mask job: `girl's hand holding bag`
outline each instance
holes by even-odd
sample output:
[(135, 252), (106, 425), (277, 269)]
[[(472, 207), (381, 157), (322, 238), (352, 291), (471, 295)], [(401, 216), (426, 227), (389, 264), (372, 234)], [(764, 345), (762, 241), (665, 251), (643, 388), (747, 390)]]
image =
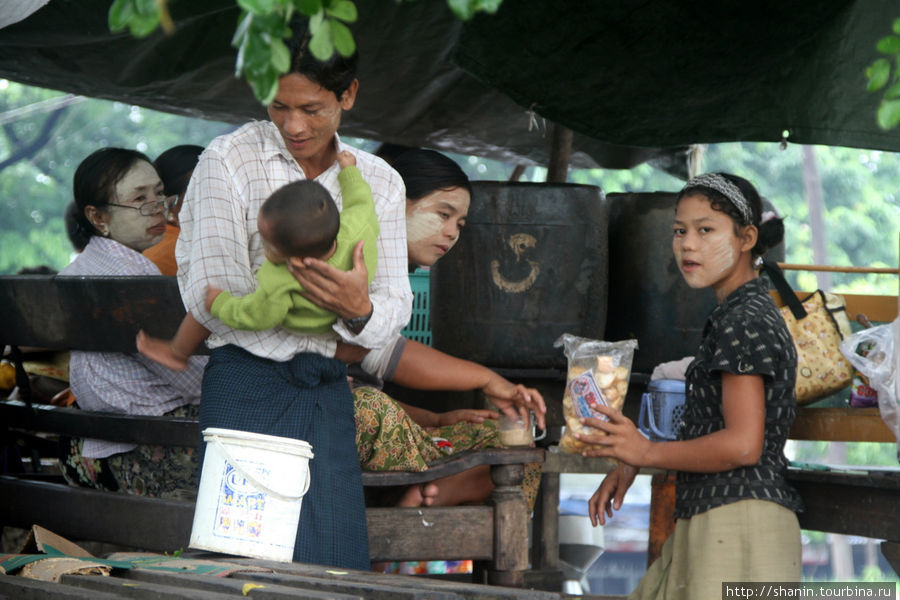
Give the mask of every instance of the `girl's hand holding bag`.
[(849, 386), (852, 378), (852, 367), (839, 348), (843, 339), (851, 334), (850, 324), (847, 316), (843, 299), (839, 296), (818, 290), (801, 301), (787, 282), (779, 266), (766, 260), (762, 268), (770, 278), (784, 303), (779, 309), (794, 341), (798, 356), (797, 375), (795, 388), (798, 405), (808, 404), (835, 393)]

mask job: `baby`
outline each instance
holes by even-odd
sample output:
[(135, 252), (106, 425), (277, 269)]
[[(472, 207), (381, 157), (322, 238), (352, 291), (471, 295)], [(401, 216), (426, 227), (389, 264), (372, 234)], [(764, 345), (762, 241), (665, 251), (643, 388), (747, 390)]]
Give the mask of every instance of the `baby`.
[[(258, 288), (248, 296), (238, 297), (209, 285), (206, 294), (206, 306), (212, 315), (231, 327), (246, 330), (264, 330), (279, 326), (302, 333), (327, 333), (337, 319), (337, 315), (314, 304), (302, 296), (303, 288), (287, 268), (288, 257), (317, 258), (343, 270), (353, 268), (353, 250), (358, 240), (364, 240), (364, 257), (370, 284), (377, 266), (376, 241), (379, 229), (370, 188), (355, 165), (357, 160), (349, 151), (341, 151), (336, 159), (341, 168), (338, 178), (343, 200), (343, 209), (340, 213), (327, 190), (316, 181), (303, 180), (290, 183), (275, 191), (261, 206), (258, 215), (258, 229), (263, 242), (266, 260), (257, 272)], [(153, 338), (140, 331), (137, 337), (137, 347), (140, 353), (172, 369), (185, 370), (188, 358), (209, 335), (209, 331), (188, 312), (171, 341)]]

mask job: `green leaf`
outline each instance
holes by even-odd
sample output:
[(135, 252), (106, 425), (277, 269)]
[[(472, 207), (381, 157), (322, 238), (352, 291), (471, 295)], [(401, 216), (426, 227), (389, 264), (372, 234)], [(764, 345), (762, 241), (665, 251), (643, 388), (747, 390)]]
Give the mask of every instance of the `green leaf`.
[(152, 15), (142, 16), (135, 16), (130, 22), (129, 26), (132, 35), (139, 38), (145, 37), (153, 32), (158, 26), (160, 22), (158, 13), (153, 13)]
[(247, 76), (247, 80), (250, 84), (255, 97), (265, 105), (269, 105), (277, 92), (277, 87), (278, 79), (269, 72), (265, 72)]
[(885, 130), (889, 130), (900, 124), (900, 100), (893, 100), (891, 101), (883, 101), (877, 112), (877, 120), (879, 127)]
[(323, 10), (323, 5), (322, 0), (293, 0), (294, 7), (302, 14), (308, 17), (311, 17)]
[(462, 20), (469, 20), (474, 15), (475, 9), (474, 4), (472, 0), (447, 0), (448, 6), (457, 17)]
[(252, 14), (243, 11), (231, 42), (232, 47), (242, 43), (243, 38), (245, 37), (251, 25), (254, 18)]
[(867, 88), (871, 93), (885, 86), (890, 78), (890, 62), (886, 59), (882, 58), (877, 60), (868, 67), (866, 71), (866, 75), (869, 80)]
[(496, 13), (502, 3), (503, 0), (476, 0), (476, 11), (481, 11), (490, 14)]
[(334, 47), (331, 35), (330, 21), (324, 21), (315, 33), (312, 34), (309, 44), (309, 49), (316, 58), (321, 61), (326, 61), (331, 58), (334, 52)]
[(349, 28), (339, 21), (331, 20), (330, 24), (333, 41), (335, 49), (344, 57), (348, 57), (353, 55), (356, 49), (356, 45), (352, 34)]
[(311, 16), (309, 20), (308, 28), (311, 36), (315, 36), (321, 29), (325, 21), (325, 17), (324, 10), (320, 10), (319, 12)]
[(282, 74), (287, 72), (290, 67), (291, 58), (289, 50), (283, 41), (279, 39), (276, 39), (272, 41), (270, 48), (271, 52), (271, 65), (277, 72)]
[(128, 26), (128, 22), (134, 14), (133, 6), (131, 0), (115, 0), (110, 7), (108, 18), (109, 27), (111, 31), (116, 32), (123, 30)]
[(244, 70), (254, 72), (262, 71), (268, 69), (271, 62), (271, 54), (269, 45), (265, 43), (261, 37), (252, 35), (247, 37), (247, 42), (245, 46), (244, 59), (245, 63)]
[(274, 5), (273, 0), (237, 0), (237, 4), (245, 11), (255, 14), (268, 14), (273, 11)]
[(894, 36), (886, 36), (878, 41), (876, 48), (878, 51), (884, 54), (895, 54), (900, 53), (900, 37)]
[(895, 33), (900, 34), (900, 18), (898, 18), (894, 20), (892, 28), (894, 32)]
[(900, 99), (900, 81), (892, 85), (885, 91), (884, 96), (884, 100), (891, 100)]
[(337, 0), (330, 3), (330, 5), (324, 10), (328, 15), (348, 23), (356, 22), (358, 15), (356, 6), (351, 0)]

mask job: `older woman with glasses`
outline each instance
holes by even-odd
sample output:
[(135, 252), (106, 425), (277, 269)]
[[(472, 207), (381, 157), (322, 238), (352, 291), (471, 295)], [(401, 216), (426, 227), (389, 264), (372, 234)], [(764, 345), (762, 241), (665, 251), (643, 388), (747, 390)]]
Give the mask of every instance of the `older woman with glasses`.
[[(175, 197), (166, 196), (160, 177), (148, 157), (136, 151), (118, 148), (102, 148), (84, 159), (74, 174), (75, 224), (82, 239), (88, 239), (84, 249), (59, 276), (139, 276), (160, 275), (159, 268), (140, 253), (160, 241), (166, 229), (167, 218)], [(70, 362), (70, 385), (78, 406), (85, 410), (154, 416), (197, 416), (205, 357), (192, 357), (185, 372), (173, 371), (137, 354), (86, 352), (72, 351)], [(195, 496), (198, 483), (198, 462), (194, 449), (139, 445), (90, 439), (72, 439), (63, 443), (61, 460), (66, 480), (75, 485), (149, 496), (174, 498)]]

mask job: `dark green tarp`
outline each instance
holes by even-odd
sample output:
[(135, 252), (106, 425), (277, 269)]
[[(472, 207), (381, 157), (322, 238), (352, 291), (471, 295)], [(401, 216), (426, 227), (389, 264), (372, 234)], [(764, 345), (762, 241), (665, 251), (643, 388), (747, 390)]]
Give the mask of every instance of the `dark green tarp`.
[[(170, 0), (178, 29), (170, 38), (158, 32), (140, 41), (126, 33), (110, 34), (106, 21), (110, 0), (54, 0), (24, 20), (0, 29), (0, 78), (100, 98), (111, 99), (165, 111), (236, 123), (266, 116), (244, 82), (233, 77), (235, 50), (229, 45), (239, 15), (234, 0)], [(360, 93), (355, 107), (344, 115), (341, 134), (412, 146), (423, 146), (488, 157), (514, 163), (546, 164), (550, 142), (549, 127), (541, 119), (529, 130), (529, 114), (508, 97), (473, 78), (453, 63), (450, 56), (462, 25), (449, 11), (444, 0), (419, 0), (401, 3), (390, 0), (357, 0), (360, 18), (353, 28), (360, 50)], [(684, 149), (642, 148), (611, 144), (575, 135), (572, 165), (587, 167), (627, 168), (651, 159), (666, 167), (683, 162)]]
[[(444, 0), (357, 0), (360, 18), (353, 28), (361, 51), (360, 93), (356, 107), (345, 115), (341, 133), (405, 145), (420, 145), (525, 164), (547, 163), (551, 119), (575, 130), (572, 165), (624, 168), (649, 160), (669, 168), (681, 169), (688, 144), (742, 140), (777, 141), (786, 129), (792, 142), (900, 150), (900, 133), (879, 131), (874, 119), (879, 97), (865, 91), (864, 67), (876, 58), (875, 44), (900, 14), (899, 0), (692, 1), (656, 0), (506, 0), (497, 15), (480, 15), (465, 25), (451, 15)], [(233, 78), (234, 51), (229, 45), (238, 15), (234, 0), (177, 0), (170, 2), (179, 29), (171, 38), (158, 32), (143, 40), (108, 32), (106, 17), (111, 0), (53, 0), (23, 21), (0, 29), (0, 78), (183, 114), (237, 123), (266, 115), (243, 82)]]
[(787, 130), (790, 142), (900, 151), (900, 131), (881, 131), (874, 118), (880, 96), (866, 91), (865, 67), (880, 56), (875, 49), (877, 40), (891, 33), (891, 22), (900, 16), (900, 2), (893, 0), (757, 0), (750, 2), (714, 0), (624, 0), (614, 2), (507, 0), (495, 17), (476, 17), (462, 32), (455, 58), (463, 68), (517, 101), (582, 134), (611, 143), (652, 146), (739, 141), (779, 141)]

